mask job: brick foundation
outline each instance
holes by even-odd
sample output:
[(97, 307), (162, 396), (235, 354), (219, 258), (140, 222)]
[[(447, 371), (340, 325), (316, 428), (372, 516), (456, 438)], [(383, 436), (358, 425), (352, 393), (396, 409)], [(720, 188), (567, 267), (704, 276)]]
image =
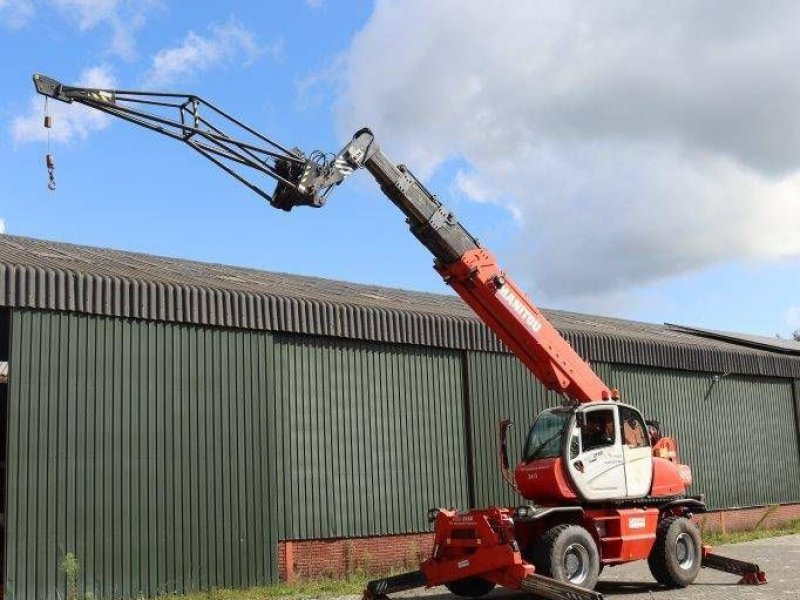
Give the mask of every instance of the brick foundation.
[(800, 519), (800, 504), (789, 504), (777, 506), (727, 510), (711, 512), (696, 516), (695, 520), (704, 532), (727, 533), (754, 529), (756, 526), (767, 529), (780, 527), (793, 520)]
[[(279, 575), (282, 580), (291, 580), (296, 577), (315, 578), (330, 576), (340, 576), (361, 570), (379, 573), (395, 569), (413, 569), (430, 553), (433, 537), (431, 533), (343, 539), (288, 541), (279, 542), (278, 555)], [(696, 521), (705, 532), (732, 532), (756, 528), (776, 528), (800, 517), (800, 504), (790, 504), (776, 507), (764, 507), (710, 512), (696, 517)]]
[(415, 569), (431, 552), (433, 540), (432, 533), (341, 539), (290, 541), (279, 541), (278, 556), (279, 575), (281, 579), (291, 581), (294, 577), (313, 578), (329, 576), (340, 576), (358, 571), (385, 572), (395, 569)]

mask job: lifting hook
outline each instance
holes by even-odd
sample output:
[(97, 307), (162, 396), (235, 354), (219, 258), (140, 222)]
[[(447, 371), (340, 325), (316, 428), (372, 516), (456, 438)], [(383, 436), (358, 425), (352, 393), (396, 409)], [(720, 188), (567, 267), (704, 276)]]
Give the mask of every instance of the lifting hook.
[(53, 155), (50, 152), (50, 130), (52, 127), (52, 118), (48, 113), (48, 109), (47, 98), (45, 98), (45, 105), (44, 126), (47, 130), (47, 149), (48, 151), (45, 157), (45, 161), (49, 180), (47, 186), (50, 191), (54, 191), (56, 189), (55, 172), (55, 163)]

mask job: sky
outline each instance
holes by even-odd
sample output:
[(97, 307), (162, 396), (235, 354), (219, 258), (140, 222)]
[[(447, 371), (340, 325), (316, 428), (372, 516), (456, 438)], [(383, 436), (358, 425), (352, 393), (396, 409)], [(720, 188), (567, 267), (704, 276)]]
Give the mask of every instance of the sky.
[(406, 229), (402, 217), (365, 172), (337, 187), (325, 208), (280, 212), (181, 144), (83, 107), (52, 103), (50, 151), (56, 159), (56, 192), (48, 191), (44, 158), (49, 143), (42, 125), (43, 99), (34, 93), (30, 75), (38, 71), (69, 84), (195, 93), (287, 146), (336, 152), (361, 126), (370, 126), (391, 159), (410, 166), (541, 306), (660, 323), (664, 322), (788, 337), (800, 324), (800, 79), (793, 76), (800, 57), (800, 5), (794, 2), (644, 2), (609, 0), (601, 2), (509, 0), (501, 12), (479, 0), (381, 0), (373, 3), (335, 0), (193, 3), (152, 0), (0, 0), (0, 232), (402, 288), (449, 293), (431, 267), (431, 258)]

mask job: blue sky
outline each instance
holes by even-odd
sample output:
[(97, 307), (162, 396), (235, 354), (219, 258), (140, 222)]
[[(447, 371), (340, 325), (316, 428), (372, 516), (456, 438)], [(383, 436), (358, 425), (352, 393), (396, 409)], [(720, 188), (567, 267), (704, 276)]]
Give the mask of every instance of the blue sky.
[[(37, 139), (43, 104), (34, 97), (30, 74), (41, 71), (70, 84), (87, 78), (130, 89), (143, 87), (197, 93), (288, 146), (336, 151), (357, 126), (373, 125), (389, 155), (415, 169), (478, 237), (496, 253), (540, 305), (642, 320), (784, 335), (800, 327), (800, 214), (795, 177), (800, 160), (791, 144), (775, 145), (799, 115), (779, 106), (757, 116), (745, 101), (727, 118), (713, 80), (702, 104), (676, 84), (672, 64), (646, 60), (652, 68), (640, 70), (626, 59), (627, 80), (620, 81), (615, 44), (629, 54), (633, 29), (647, 39), (650, 15), (571, 13), (558, 9), (529, 12), (522, 2), (516, 20), (532, 19), (531, 46), (517, 47), (503, 28), (515, 15), (475, 36), (494, 16), (481, 14), (481, 3), (441, 3), (432, 8), (417, 0), (371, 3), (334, 1), (191, 3), (109, 0), (0, 0), (0, 53), (4, 80), (0, 104), (0, 213), (8, 233), (405, 288), (446, 292), (427, 255), (405, 228), (401, 217), (363, 172), (338, 189), (324, 210), (274, 211), (251, 192), (179, 144), (121, 122), (56, 119), (53, 148), (58, 188), (53, 194), (46, 189), (45, 143)], [(714, 47), (760, 40), (762, 26), (790, 59), (795, 46), (781, 47), (783, 14), (756, 26), (722, 23), (713, 13), (659, 15), (681, 25), (677, 41), (707, 61), (685, 76), (704, 82), (722, 69), (698, 40), (716, 36)], [(764, 65), (745, 56), (734, 66), (764, 87), (778, 86), (782, 54)], [(604, 46), (587, 45), (587, 31), (602, 31)], [(561, 26), (558, 55), (546, 40)], [(616, 108), (618, 98), (633, 98), (637, 103)], [(796, 98), (776, 88), (790, 105)], [(575, 29), (583, 18), (592, 27)]]

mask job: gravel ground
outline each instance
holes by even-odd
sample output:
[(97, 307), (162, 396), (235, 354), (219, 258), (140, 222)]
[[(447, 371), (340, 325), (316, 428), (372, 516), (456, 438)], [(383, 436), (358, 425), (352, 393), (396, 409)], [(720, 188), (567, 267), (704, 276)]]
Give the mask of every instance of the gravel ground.
[[(714, 548), (718, 554), (757, 563), (766, 572), (769, 583), (761, 586), (738, 586), (736, 576), (708, 569), (702, 569), (695, 583), (686, 589), (678, 590), (666, 590), (659, 587), (650, 574), (645, 560), (606, 569), (601, 576), (596, 589), (603, 593), (605, 599), (645, 600), (763, 600), (767, 599), (800, 600), (800, 534)], [(420, 598), (427, 600), (461, 600), (441, 588), (407, 593), (402, 595), (405, 600)], [(485, 598), (488, 599), (519, 600), (531, 598), (524, 594), (497, 589)]]

